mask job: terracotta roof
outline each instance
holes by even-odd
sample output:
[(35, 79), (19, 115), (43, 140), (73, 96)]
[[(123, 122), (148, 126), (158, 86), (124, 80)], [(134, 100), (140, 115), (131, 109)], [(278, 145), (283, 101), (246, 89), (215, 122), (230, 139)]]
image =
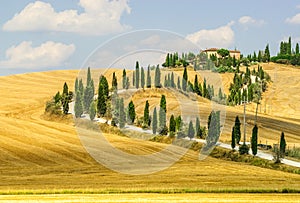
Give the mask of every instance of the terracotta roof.
[[(203, 50), (203, 52), (216, 51), (220, 50), (217, 48), (211, 48)], [(240, 51), (238, 50), (229, 50), (230, 53), (240, 53)]]

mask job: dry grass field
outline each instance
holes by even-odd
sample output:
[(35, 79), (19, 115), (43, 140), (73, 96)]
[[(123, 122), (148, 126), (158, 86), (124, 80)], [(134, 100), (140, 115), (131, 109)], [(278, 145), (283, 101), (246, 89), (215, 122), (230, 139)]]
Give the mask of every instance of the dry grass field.
[[(44, 116), (45, 102), (51, 98), (58, 90), (62, 91), (62, 85), (66, 81), (71, 89), (78, 71), (66, 70), (25, 74), (0, 77), (0, 84), (1, 88), (0, 97), (0, 175), (1, 179), (0, 188), (1, 192), (40, 190), (44, 191), (73, 190), (107, 191), (108, 190), (135, 191), (187, 189), (214, 190), (271, 189), (300, 188), (300, 179), (299, 175), (255, 167), (244, 164), (220, 160), (209, 157), (203, 161), (198, 161), (198, 153), (190, 150), (183, 158), (166, 170), (148, 175), (135, 176), (121, 174), (110, 170), (99, 164), (89, 156), (80, 142), (72, 118), (58, 120)], [(299, 108), (288, 99), (298, 99), (298, 95), (295, 94), (300, 86), (298, 78), (291, 77), (289, 72), (282, 68), (278, 73), (278, 83), (274, 89), (275, 93), (272, 99), (272, 113), (266, 115), (261, 112), (259, 121), (261, 126), (259, 133), (263, 142), (267, 139), (274, 142), (278, 140), (282, 128), (288, 128), (286, 132), (287, 143), (291, 145), (300, 143), (299, 128)], [(138, 141), (124, 137), (107, 134), (108, 139), (119, 148), (133, 154), (143, 154), (152, 153), (160, 150), (167, 145), (145, 141)], [(221, 139), (225, 141), (229, 140), (231, 125), (236, 114), (241, 114), (241, 108), (228, 107), (225, 128)], [(211, 105), (208, 101), (198, 98), (197, 102), (203, 115), (201, 122), (205, 124)], [(201, 195), (191, 194), (187, 196), (176, 195), (163, 195), (161, 199), (177, 200), (184, 198), (188, 198), (195, 202), (197, 198), (210, 198), (205, 194)], [(146, 90), (145, 93), (135, 94), (133, 98), (140, 113), (143, 108), (143, 101), (151, 95)], [(177, 104), (176, 95), (187, 102), (183, 96), (174, 94), (174, 99), (167, 100), (169, 113), (177, 110)], [(159, 101), (161, 92), (152, 92), (151, 108)], [(110, 196), (117, 200), (123, 197), (131, 202), (135, 194), (125, 194), (121, 196)], [(288, 201), (292, 198), (300, 198), (296, 196), (288, 196), (280, 195), (277, 199), (283, 198)], [(221, 75), (227, 85), (231, 74)], [(266, 71), (274, 71), (273, 64), (266, 65)], [(8, 196), (0, 196), (3, 201), (7, 198), (19, 199), (18, 197)], [(238, 194), (232, 196), (237, 202), (241, 201)], [(138, 197), (152, 198), (152, 194), (146, 194)], [(212, 193), (211, 198), (224, 198), (218, 193), (215, 197)], [(190, 109), (189, 103), (184, 103), (186, 109)], [(53, 196), (44, 196), (46, 202)], [(89, 196), (93, 198), (106, 198), (102, 196)], [(57, 195), (53, 197), (59, 199), (65, 197)], [(274, 195), (265, 195), (271, 199)], [(29, 200), (34, 197), (28, 195)], [(121, 76), (121, 71), (116, 75)], [(288, 66), (286, 70), (292, 70)], [(298, 70), (292, 69), (298, 74)], [(284, 95), (288, 98), (280, 98)], [(291, 89), (285, 90), (288, 86)], [(250, 194), (248, 198), (253, 198)]]

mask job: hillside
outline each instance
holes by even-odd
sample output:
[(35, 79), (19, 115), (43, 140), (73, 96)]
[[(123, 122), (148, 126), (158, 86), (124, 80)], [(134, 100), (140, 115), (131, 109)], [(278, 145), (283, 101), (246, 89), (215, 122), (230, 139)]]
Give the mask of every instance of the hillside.
[[(72, 90), (75, 78), (79, 72), (66, 70), (26, 74), (0, 77), (1, 90), (0, 95), (0, 169), (1, 177), (0, 190), (24, 190), (37, 189), (42, 190), (57, 189), (78, 189), (103, 190), (110, 189), (133, 190), (170, 189), (182, 189), (186, 188), (195, 189), (257, 189), (300, 188), (300, 176), (293, 174), (256, 167), (212, 158), (208, 158), (203, 161), (198, 161), (198, 153), (190, 151), (178, 162), (166, 170), (145, 176), (136, 176), (119, 174), (108, 169), (95, 162), (86, 152), (77, 135), (72, 119), (56, 120), (43, 116), (45, 104), (57, 91), (62, 89), (62, 84), (66, 81)], [(134, 154), (146, 154), (161, 150), (167, 145), (144, 141), (138, 141), (114, 135), (107, 134), (108, 139), (119, 148)], [(227, 140), (229, 134), (226, 134), (236, 114), (241, 112), (239, 108), (227, 107), (227, 120), (222, 140)], [(287, 143), (299, 143), (298, 126), (297, 121), (288, 124), (294, 126), (287, 135)], [(259, 132), (266, 133), (265, 137), (272, 136), (270, 140), (276, 140), (281, 128), (265, 127)], [(200, 111), (208, 115), (210, 103), (206, 100), (199, 98)], [(267, 117), (260, 118), (267, 125), (281, 121), (271, 120)], [(149, 92), (145, 91), (145, 95), (135, 95), (136, 101), (149, 96)], [(170, 100), (170, 111), (175, 108), (177, 102)], [(206, 117), (203, 116), (202, 123), (206, 122)], [(279, 82), (278, 86), (286, 85)], [(293, 109), (292, 105), (287, 108)], [(188, 103), (185, 108), (189, 108)]]

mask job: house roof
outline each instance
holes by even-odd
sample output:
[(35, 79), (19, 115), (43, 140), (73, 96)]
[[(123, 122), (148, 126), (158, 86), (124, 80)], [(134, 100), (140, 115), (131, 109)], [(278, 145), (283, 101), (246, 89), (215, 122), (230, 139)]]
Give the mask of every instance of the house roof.
[[(219, 50), (218, 48), (211, 48), (203, 50), (203, 52), (215, 52)], [(230, 53), (240, 53), (240, 51), (238, 50), (229, 50)]]

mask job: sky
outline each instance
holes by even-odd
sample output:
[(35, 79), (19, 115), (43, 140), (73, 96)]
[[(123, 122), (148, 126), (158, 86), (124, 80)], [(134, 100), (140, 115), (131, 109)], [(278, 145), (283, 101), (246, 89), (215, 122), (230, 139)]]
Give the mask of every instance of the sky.
[[(192, 51), (214, 47), (240, 50), (244, 55), (262, 50), (269, 44), (272, 55), (276, 55), (279, 49), (279, 43), (291, 36), (293, 45), (300, 40), (300, 0), (253, 0), (249, 1), (239, 0), (216, 0), (212, 1), (202, 0), (77, 0), (65, 0), (61, 1), (49, 0), (34, 1), (30, 0), (13, 0), (4, 2), (0, 9), (0, 76), (30, 72), (64, 69), (78, 69), (90, 65), (102, 67), (108, 64), (129, 66), (135, 56), (149, 64), (152, 59), (154, 64), (161, 59), (157, 54), (160, 50), (185, 51)], [(124, 61), (124, 55), (131, 60)], [(148, 52), (144, 56), (140, 56), (142, 52)], [(95, 58), (102, 59), (97, 61)]]

